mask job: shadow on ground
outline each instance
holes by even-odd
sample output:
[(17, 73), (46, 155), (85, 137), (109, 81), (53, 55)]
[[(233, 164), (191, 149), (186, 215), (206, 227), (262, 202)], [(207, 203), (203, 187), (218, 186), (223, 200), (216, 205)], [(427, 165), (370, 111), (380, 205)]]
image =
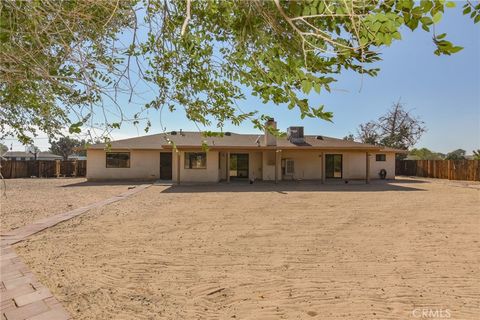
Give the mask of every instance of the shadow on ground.
[(107, 181), (89, 181), (74, 183), (66, 184), (58, 187), (67, 188), (73, 187), (104, 186), (119, 186), (123, 185), (128, 186), (135, 186), (147, 183), (152, 183), (155, 181), (135, 180), (111, 180)]
[(256, 182), (252, 184), (242, 181), (234, 181), (230, 183), (204, 184), (190, 184), (172, 185), (160, 192), (165, 193), (196, 193), (219, 192), (276, 192), (280, 193), (293, 192), (336, 192), (340, 191), (347, 192), (371, 192), (394, 191), (426, 191), (423, 189), (416, 188), (412, 186), (406, 186), (400, 184), (417, 184), (426, 182), (407, 180), (404, 182), (401, 180), (372, 181), (369, 185), (359, 181), (349, 181), (349, 184), (342, 181), (326, 182), (325, 184), (315, 181), (302, 181), (298, 182), (290, 181), (283, 181), (277, 184), (270, 182)]
[(345, 191), (362, 192), (399, 191), (425, 191), (409, 185), (415, 185), (428, 183), (430, 182), (418, 179), (402, 178), (398, 178), (394, 180), (372, 180), (369, 184), (365, 184), (364, 180), (349, 180), (347, 184), (344, 180), (338, 180), (328, 181), (324, 184), (319, 181), (281, 181), (277, 184), (269, 181), (257, 181), (251, 185), (248, 181), (237, 181), (214, 183), (184, 183), (176, 185), (170, 181), (122, 180), (96, 181), (87, 181), (83, 182), (66, 184), (61, 186), (62, 188), (96, 186), (136, 186), (147, 183), (152, 183), (156, 186), (169, 187), (160, 192), (167, 193), (191, 193), (214, 192), (300, 192), (318, 192), (316, 191), (330, 192)]

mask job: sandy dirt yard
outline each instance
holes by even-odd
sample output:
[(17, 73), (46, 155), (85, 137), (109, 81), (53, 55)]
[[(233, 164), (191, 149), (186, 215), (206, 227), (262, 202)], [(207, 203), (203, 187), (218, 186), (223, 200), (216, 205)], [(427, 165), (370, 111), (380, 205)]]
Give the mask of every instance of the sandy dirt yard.
[[(461, 319), (478, 319), (480, 297), (479, 246), (479, 189), (460, 184), (404, 179), (388, 184), (377, 182), (367, 185), (267, 184), (246, 185), (234, 183), (227, 185), (166, 187), (153, 186), (129, 199), (90, 212), (54, 227), (16, 246), (20, 255), (72, 314), (75, 319), (425, 319), (425, 310), (438, 318)], [(83, 189), (78, 188), (79, 197), (85, 197)]]
[(65, 178), (63, 179), (11, 179), (5, 180), (6, 184), (6, 198), (3, 193), (4, 189), (3, 183), (0, 196), (0, 215), (1, 219), (0, 228), (0, 232), (14, 229), (34, 222), (40, 219), (66, 211), (81, 207), (97, 201), (102, 200), (121, 193), (128, 190), (129, 184), (112, 185), (112, 184), (86, 182), (86, 178)]

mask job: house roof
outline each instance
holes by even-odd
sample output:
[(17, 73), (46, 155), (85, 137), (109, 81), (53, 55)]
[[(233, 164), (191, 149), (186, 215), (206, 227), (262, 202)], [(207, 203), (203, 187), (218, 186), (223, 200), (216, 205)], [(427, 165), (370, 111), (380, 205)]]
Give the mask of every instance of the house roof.
[[(21, 157), (30, 158), (34, 158), (34, 155), (30, 153), (22, 151), (9, 151), (4, 154), (5, 159), (6, 158)], [(45, 158), (58, 159), (62, 159), (62, 157), (48, 152), (40, 152), (37, 154), (37, 158)]]
[[(285, 137), (277, 137), (277, 147), (266, 146), (263, 134), (245, 134), (227, 133), (222, 137), (204, 137), (202, 132), (183, 131), (182, 133), (178, 132), (173, 133), (171, 132), (144, 136), (114, 141), (111, 142), (111, 149), (170, 149), (174, 143), (177, 148), (197, 148), (202, 146), (202, 143), (206, 143), (211, 149), (232, 148), (270, 148), (293, 149), (354, 149), (390, 152), (399, 152), (398, 150), (389, 148), (340, 139), (323, 136), (305, 135), (305, 142), (301, 144), (295, 144), (291, 142)], [(93, 144), (88, 149), (105, 149), (106, 144)]]
[(381, 151), (386, 152), (405, 153), (404, 154), (408, 153), (408, 150), (399, 149), (388, 147), (381, 147)]

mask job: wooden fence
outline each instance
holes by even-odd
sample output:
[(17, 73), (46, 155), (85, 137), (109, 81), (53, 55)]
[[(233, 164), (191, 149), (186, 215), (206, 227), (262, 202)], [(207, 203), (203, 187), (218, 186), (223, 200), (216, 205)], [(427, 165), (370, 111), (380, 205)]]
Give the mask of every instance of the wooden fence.
[(480, 181), (480, 160), (396, 160), (396, 175), (400, 175), (424, 177), (444, 179), (457, 180)]
[(0, 163), (0, 168), (2, 176), (7, 179), (14, 178), (40, 177), (44, 178), (55, 177), (86, 177), (86, 160), (69, 160), (65, 161), (61, 160), (12, 160), (2, 161)]

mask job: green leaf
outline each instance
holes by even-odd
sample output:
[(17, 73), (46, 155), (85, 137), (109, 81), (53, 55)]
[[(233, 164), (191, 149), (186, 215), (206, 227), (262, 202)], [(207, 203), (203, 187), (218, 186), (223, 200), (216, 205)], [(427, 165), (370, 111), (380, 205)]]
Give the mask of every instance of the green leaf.
[(451, 1), (449, 1), (446, 3), (446, 7), (451, 8), (457, 7), (456, 6), (455, 2)]
[(424, 24), (429, 25), (433, 24), (433, 22), (431, 18), (427, 16), (423, 17), (419, 20)]
[(311, 91), (312, 85), (312, 83), (308, 80), (303, 80), (301, 84), (302, 84), (302, 91), (306, 94), (307, 94)]
[(392, 34), (392, 38), (399, 40), (401, 40), (401, 35), (398, 31), (393, 33)]
[(384, 39), (385, 44), (388, 46), (390, 46), (390, 45), (392, 41), (392, 35), (388, 33), (386, 33)]
[(375, 37), (377, 45), (383, 44), (384, 42), (384, 34), (379, 32), (379, 33), (376, 34), (376, 39)]
[(76, 133), (80, 133), (81, 131), (81, 127), (83, 124), (83, 122), (79, 122), (72, 124), (69, 128), (69, 133), (71, 134)]
[(444, 39), (446, 37), (446, 33), (442, 33), (442, 34), (436, 36), (436, 39), (439, 40)]
[(437, 12), (432, 18), (432, 19), (435, 25), (436, 24), (442, 19), (442, 14), (441, 12)]
[(360, 37), (360, 44), (362, 47), (366, 45), (368, 43), (368, 39), (365, 37)]
[(459, 46), (454, 46), (454, 47), (450, 49), (451, 54), (452, 53), (455, 53), (460, 51), (463, 50), (463, 47)]

